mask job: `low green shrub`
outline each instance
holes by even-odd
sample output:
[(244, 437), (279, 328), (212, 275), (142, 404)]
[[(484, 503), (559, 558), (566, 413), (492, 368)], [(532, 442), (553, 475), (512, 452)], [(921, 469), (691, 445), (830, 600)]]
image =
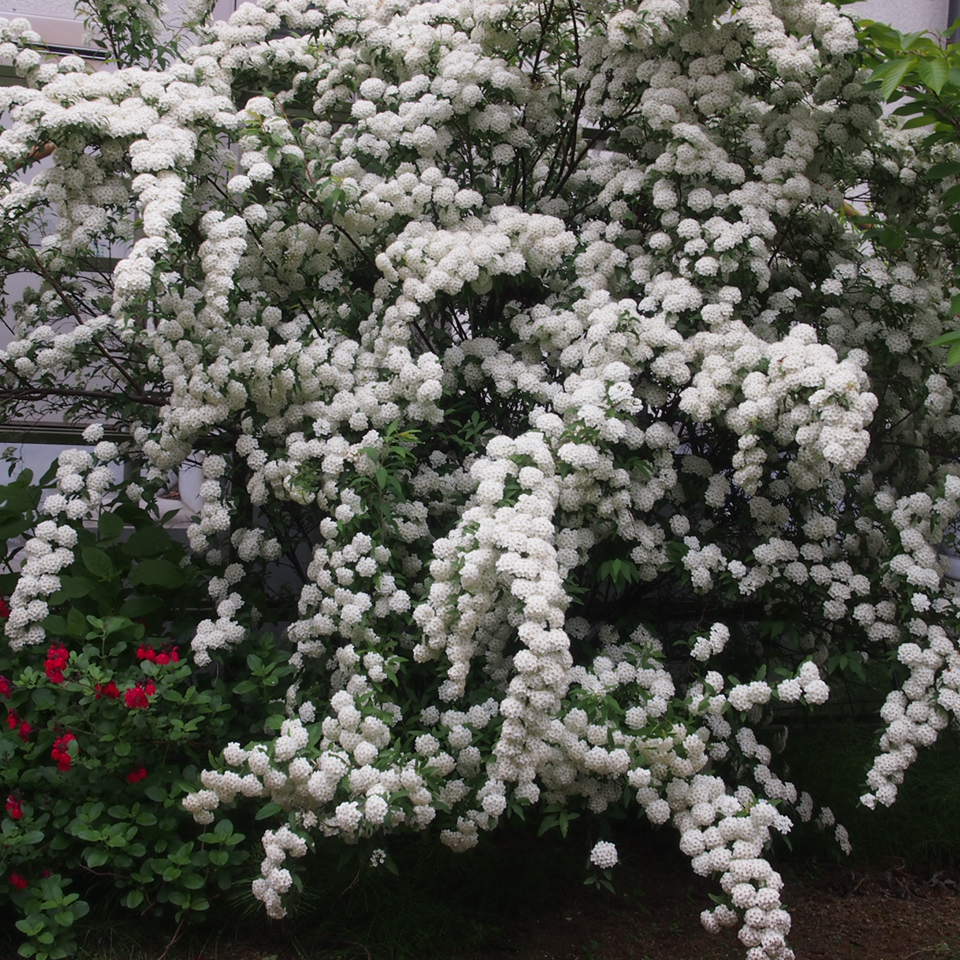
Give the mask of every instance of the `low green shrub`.
[[(199, 772), (223, 740), (245, 742), (279, 723), (277, 703), (269, 697), (289, 670), (285, 656), (266, 633), (252, 637), (246, 656), (228, 652), (201, 671), (184, 656), (184, 640), (201, 597), (182, 545), (150, 513), (119, 499), (112, 513), (103, 513), (95, 530), (77, 526), (76, 562), (63, 572), (61, 589), (50, 597), (46, 622), (50, 643), (16, 650), (0, 644), (0, 780), (4, 806), (0, 831), (1, 903), (8, 899), (20, 916), (15, 926), (25, 936), (20, 955), (45, 960), (72, 956), (75, 951), (74, 923), (88, 912), (86, 896), (100, 890), (141, 915), (170, 915), (176, 920), (205, 914), (214, 898), (257, 871), (250, 863), (257, 839), (249, 827), (222, 817), (205, 829), (198, 827), (180, 802), (199, 782)], [(0, 534), (12, 538), (34, 525), (42, 490), (27, 473), (0, 491)], [(16, 565), (16, 543), (8, 543), (7, 566)]]

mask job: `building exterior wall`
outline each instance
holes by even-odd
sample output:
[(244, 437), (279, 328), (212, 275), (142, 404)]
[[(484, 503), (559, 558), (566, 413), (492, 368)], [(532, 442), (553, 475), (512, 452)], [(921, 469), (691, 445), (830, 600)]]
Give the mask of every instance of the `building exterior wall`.
[[(929, 29), (942, 30), (947, 24), (948, 0), (864, 0), (846, 9), (858, 15), (889, 23), (906, 32)], [(0, 14), (9, 13), (29, 17), (33, 16), (51, 18), (74, 19), (73, 0), (0, 0)], [(235, 7), (233, 0), (222, 0), (217, 5), (217, 16), (227, 17)], [(171, 6), (178, 5), (174, 1)]]
[(902, 32), (910, 32), (927, 30), (942, 31), (948, 24), (949, 0), (864, 0), (864, 2), (856, 3), (844, 9), (858, 16), (892, 24)]

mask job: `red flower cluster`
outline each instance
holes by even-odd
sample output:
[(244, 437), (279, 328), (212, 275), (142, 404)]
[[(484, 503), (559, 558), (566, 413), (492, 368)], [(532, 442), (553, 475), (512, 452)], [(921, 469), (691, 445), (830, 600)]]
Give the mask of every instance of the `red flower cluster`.
[(25, 877), (21, 874), (14, 872), (9, 875), (9, 881), (10, 885), (19, 890), (24, 890), (29, 887), (29, 883)]
[(62, 645), (51, 645), (48, 651), (45, 663), (45, 671), (48, 678), (53, 684), (60, 684), (64, 682), (65, 678), (63, 671), (69, 661), (70, 653), (68, 649)]
[(104, 697), (117, 700), (120, 696), (120, 691), (115, 682), (111, 681), (106, 684), (97, 683), (95, 686), (96, 694), (96, 699), (100, 699)]
[(11, 610), (10, 606), (6, 599), (7, 598), (0, 598), (0, 619), (6, 619), (9, 617)]
[(180, 658), (179, 650), (179, 646), (168, 646), (159, 651), (152, 647), (145, 645), (141, 645), (137, 651), (137, 658), (140, 660), (147, 660), (155, 663), (159, 665), (164, 665), (173, 662), (179, 662)]
[(23, 817), (23, 812), (20, 804), (17, 798), (12, 794), (8, 796), (6, 803), (6, 810), (12, 819), (19, 820)]
[(148, 776), (148, 772), (147, 768), (141, 766), (141, 767), (128, 773), (126, 777), (127, 782), (132, 784), (140, 781), (144, 779)]
[(0, 696), (7, 698), (12, 694), (13, 688), (13, 684), (6, 676), (0, 675)]
[(67, 732), (55, 740), (51, 752), (51, 757), (55, 760), (60, 771), (66, 771), (70, 770), (73, 764), (73, 758), (68, 749), (68, 744), (76, 739), (75, 735), (71, 732)]
[(9, 709), (7, 716), (7, 727), (12, 730), (17, 730), (21, 739), (26, 742), (33, 731), (32, 725), (27, 721), (21, 719), (15, 710)]
[(156, 685), (151, 679), (144, 683), (142, 682), (124, 692), (124, 701), (127, 707), (131, 709), (147, 709), (150, 705), (149, 697), (153, 696), (156, 692)]

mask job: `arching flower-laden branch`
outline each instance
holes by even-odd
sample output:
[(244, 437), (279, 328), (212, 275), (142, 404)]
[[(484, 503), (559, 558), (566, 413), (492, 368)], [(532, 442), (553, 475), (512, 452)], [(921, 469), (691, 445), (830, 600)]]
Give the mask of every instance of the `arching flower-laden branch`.
[[(146, 468), (131, 497), (190, 459), (203, 462), (199, 513), (188, 532), (191, 550), (215, 571), (191, 647), (198, 666), (246, 639), (267, 614), (252, 599), (271, 569), (298, 577), (296, 604), (278, 612), (294, 671), (278, 736), (257, 744), (230, 744), (185, 804), (202, 824), (239, 795), (277, 802), (287, 822), (265, 832), (263, 871), (253, 890), (275, 917), (293, 880), (286, 863), (322, 834), (354, 840), (392, 831), (435, 829), (443, 843), (464, 851), (519, 806), (584, 807), (599, 815), (628, 796), (654, 824), (672, 822), (697, 873), (717, 876), (726, 900), (703, 915), (707, 928), (738, 923), (749, 960), (790, 958), (780, 878), (763, 854), (772, 833), (814, 815), (813, 799), (777, 776), (755, 720), (778, 703), (823, 704), (841, 659), (859, 668), (899, 657), (865, 803), (891, 803), (915, 753), (960, 713), (956, 590), (940, 554), (960, 509), (956, 383), (925, 346), (948, 326), (945, 248), (932, 243), (879, 256), (841, 213), (851, 198), (938, 229), (943, 215), (905, 135), (891, 131), (858, 68), (853, 24), (831, 5), (814, 0), (652, 0), (539, 4), (530, 0), (261, 0), (202, 30), (199, 44), (166, 68), (89, 73), (76, 57), (43, 63), (17, 20), (2, 29), (26, 85), (0, 90), (11, 124), (0, 136), (2, 268), (40, 278), (17, 309), (18, 335), (1, 355), (4, 390), (21, 405), (43, 396), (87, 417), (134, 424), (122, 449), (91, 429), (88, 449), (65, 454), (11, 602), (7, 631), (14, 647), (43, 643), (49, 598), (74, 555), (77, 522), (102, 505), (115, 460)], [(105, 244), (126, 251), (110, 276), (91, 267)], [(48, 142), (51, 165), (26, 178), (23, 165)], [(590, 857), (603, 870), (619, 859), (607, 840)], [(149, 707), (146, 686), (123, 692), (127, 708)], [(47, 668), (58, 683), (66, 661), (54, 650)]]

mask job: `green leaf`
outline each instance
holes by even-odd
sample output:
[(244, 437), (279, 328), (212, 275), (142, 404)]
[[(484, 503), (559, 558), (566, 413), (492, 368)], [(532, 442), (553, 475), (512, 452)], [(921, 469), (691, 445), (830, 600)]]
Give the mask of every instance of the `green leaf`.
[(917, 68), (918, 75), (925, 85), (939, 95), (947, 81), (949, 69), (945, 60), (939, 57), (923, 60)]
[(39, 914), (31, 914), (15, 923), (16, 928), (29, 937), (36, 936), (45, 926), (45, 922), (43, 916)]
[(145, 790), (145, 795), (151, 800), (157, 803), (163, 802), (167, 797), (166, 791), (158, 785), (152, 785)]
[(179, 567), (165, 558), (155, 558), (142, 561), (132, 570), (131, 579), (133, 583), (146, 585), (157, 586), (173, 589), (183, 585), (185, 578), (183, 573)]
[(903, 130), (914, 129), (928, 126), (937, 122), (935, 118), (927, 115), (923, 115), (910, 120), (901, 125)]
[(144, 893), (140, 890), (131, 890), (122, 901), (125, 906), (130, 909), (134, 909), (140, 906), (144, 900)]
[(61, 587), (58, 593), (63, 599), (78, 599), (87, 596), (96, 586), (95, 582), (86, 577), (70, 575), (61, 575)]
[(948, 354), (946, 362), (947, 366), (954, 366), (960, 363), (960, 342), (952, 346)]
[(944, 205), (952, 205), (960, 202), (960, 183), (950, 188), (943, 194), (942, 201)]
[(79, 638), (85, 636), (87, 629), (87, 624), (84, 615), (76, 607), (71, 607), (66, 618), (66, 631), (70, 636)]
[(277, 803), (271, 802), (261, 806), (255, 815), (255, 820), (261, 820), (273, 816), (282, 811), (282, 807)]
[(101, 515), (99, 522), (99, 535), (102, 540), (112, 540), (118, 537), (123, 532), (124, 523), (121, 517), (114, 513), (105, 513)]
[(85, 567), (100, 580), (110, 579), (114, 573), (114, 566), (108, 554), (101, 549), (94, 547), (84, 547), (81, 552), (82, 559)]
[(109, 858), (108, 852), (100, 848), (91, 848), (86, 851), (85, 858), (88, 867), (95, 868), (103, 865)]
[(879, 92), (881, 100), (888, 101), (900, 85), (906, 75), (918, 65), (918, 57), (909, 57), (890, 61), (874, 71), (870, 80), (881, 80)]
[(927, 171), (927, 176), (932, 179), (942, 179), (949, 176), (955, 176), (960, 175), (960, 162), (952, 161), (948, 161), (935, 164)]
[(48, 635), (64, 635), (67, 631), (67, 624), (66, 619), (58, 614), (50, 614), (43, 622), (44, 628)]
[(960, 341), (960, 331), (953, 331), (939, 337), (931, 342), (929, 346), (942, 346)]
[(132, 619), (142, 618), (158, 611), (163, 607), (163, 600), (157, 597), (149, 596), (129, 595), (124, 600), (120, 608), (119, 613)]
[(132, 557), (150, 557), (158, 555), (166, 551), (174, 542), (170, 536), (162, 527), (152, 525), (142, 527), (136, 530), (122, 546), (123, 552)]

